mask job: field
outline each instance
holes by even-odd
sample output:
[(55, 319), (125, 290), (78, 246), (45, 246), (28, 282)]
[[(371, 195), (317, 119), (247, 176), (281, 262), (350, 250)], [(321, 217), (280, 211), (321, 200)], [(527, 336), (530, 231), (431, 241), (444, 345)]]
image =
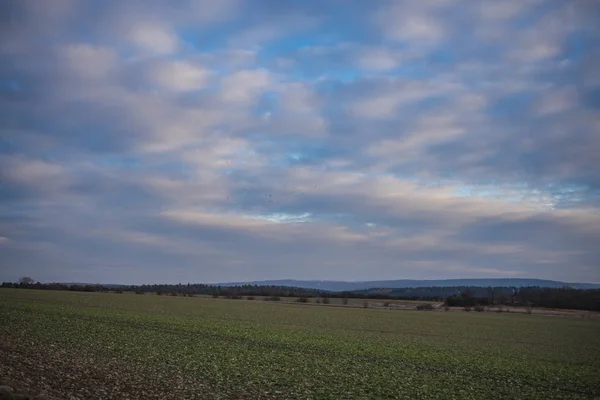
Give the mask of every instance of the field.
[(492, 399), (575, 399), (600, 398), (600, 319), (564, 318), (508, 313), (462, 313), (310, 306), (259, 301), (141, 295), (39, 291), (0, 288), (0, 383), (51, 399), (322, 399)]

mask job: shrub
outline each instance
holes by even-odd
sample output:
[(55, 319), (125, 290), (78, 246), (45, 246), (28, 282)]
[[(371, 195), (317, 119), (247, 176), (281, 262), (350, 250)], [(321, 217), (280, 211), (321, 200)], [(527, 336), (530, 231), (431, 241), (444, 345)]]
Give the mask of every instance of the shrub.
[(385, 307), (390, 307), (390, 302), (386, 302), (382, 305)]
[(464, 311), (469, 312), (471, 311), (471, 307), (469, 306), (465, 306), (464, 309)]
[(446, 306), (445, 304), (444, 309), (446, 312), (450, 311), (450, 308), (447, 304)]
[(532, 314), (532, 307), (531, 305), (527, 305), (525, 308), (525, 312), (528, 314)]
[(215, 293), (211, 296), (214, 298), (219, 298), (219, 294)]
[(255, 300), (255, 297), (253, 296), (247, 296), (246, 299), (249, 300)]
[(370, 307), (369, 306), (369, 303), (365, 300), (363, 303), (363, 307), (366, 308)]
[(229, 299), (242, 299), (242, 296), (238, 295), (230, 295), (226, 297)]
[(266, 301), (281, 301), (281, 298), (278, 296), (269, 296), (264, 299)]
[(162, 296), (163, 294), (163, 292), (162, 291), (158, 291), (156, 294), (159, 296)]
[(504, 310), (500, 307), (499, 306), (496, 310), (497, 313), (502, 313)]
[(321, 300), (318, 296), (315, 300), (316, 303), (321, 303)]
[(123, 291), (122, 290), (118, 290), (114, 293), (121, 294), (123, 294)]
[(420, 304), (422, 305), (417, 305), (416, 309), (422, 311), (430, 311), (434, 309), (432, 305), (430, 304)]
[(142, 290), (140, 289), (139, 289), (138, 288), (135, 292), (135, 294), (137, 294), (142, 295), (146, 293)]
[(342, 302), (344, 305), (348, 305), (349, 301), (349, 300), (348, 298), (344, 298), (343, 297)]
[(308, 303), (308, 298), (306, 297), (301, 297), (296, 300), (296, 301), (300, 303)]
[(484, 307), (480, 305), (475, 305), (473, 309), (477, 312), (481, 312), (485, 311), (485, 308)]
[(328, 297), (324, 297), (322, 300), (323, 304), (328, 304), (330, 303), (330, 299)]

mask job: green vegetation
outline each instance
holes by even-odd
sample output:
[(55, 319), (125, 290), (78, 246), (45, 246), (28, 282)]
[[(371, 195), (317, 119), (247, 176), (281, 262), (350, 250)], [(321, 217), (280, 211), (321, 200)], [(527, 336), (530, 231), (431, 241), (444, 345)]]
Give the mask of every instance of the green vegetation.
[(295, 399), (414, 398), (467, 399), (499, 398), (506, 399), (575, 399), (598, 398), (600, 393), (600, 320), (580, 318), (558, 318), (509, 313), (469, 313), (402, 311), (383, 309), (316, 306), (312, 307), (274, 301), (239, 301), (217, 298), (0, 289), (0, 379), (7, 382), (17, 382), (24, 392), (55, 398), (126, 398)]

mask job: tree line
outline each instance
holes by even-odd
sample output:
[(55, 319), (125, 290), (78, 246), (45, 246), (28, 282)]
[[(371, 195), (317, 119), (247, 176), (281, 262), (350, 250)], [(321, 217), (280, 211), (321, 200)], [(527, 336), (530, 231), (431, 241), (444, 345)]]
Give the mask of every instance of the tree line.
[(477, 288), (481, 290), (476, 291), (471, 288), (466, 288), (457, 293), (447, 297), (445, 301), (446, 305), (451, 306), (470, 307), (480, 305), (507, 305), (561, 309), (573, 309), (593, 311), (600, 311), (600, 289), (576, 289), (568, 287), (558, 288), (545, 288), (536, 286), (530, 287), (517, 287), (511, 288), (499, 287)]
[(222, 286), (203, 284), (164, 284), (142, 285), (114, 285), (110, 286), (83, 284), (45, 283), (35, 282), (32, 278), (26, 277), (15, 283), (4, 281), (0, 287), (13, 288), (93, 292), (133, 292), (138, 294), (151, 293), (162, 295), (188, 296), (193, 295), (210, 295), (216, 297), (240, 298), (244, 296), (255, 296), (276, 298), (280, 297), (323, 298), (344, 298), (435, 301), (443, 302), (448, 306), (472, 307), (478, 305), (505, 305), (600, 311), (600, 289), (546, 288), (537, 286), (529, 287), (430, 287), (414, 288), (374, 289), (355, 291), (331, 292), (314, 289), (271, 285)]
[(202, 284), (167, 284), (135, 285), (113, 285), (107, 286), (103, 285), (52, 283), (44, 283), (36, 282), (31, 278), (26, 277), (19, 280), (19, 282), (3, 282), (1, 287), (8, 288), (15, 288), (49, 290), (77, 291), (92, 292), (133, 292), (139, 294), (147, 293), (185, 295), (205, 295), (222, 296), (226, 297), (231, 296), (257, 296), (280, 297), (311, 297), (324, 296), (323, 292), (318, 290), (284, 286), (266, 285), (221, 286)]
[(8, 282), (3, 282), (0, 287), (7, 288), (17, 288), (28, 289), (49, 290), (74, 291), (89, 292), (108, 292), (111, 290), (101, 285), (79, 284), (46, 283), (34, 282), (22, 282), (22, 280), (16, 283)]

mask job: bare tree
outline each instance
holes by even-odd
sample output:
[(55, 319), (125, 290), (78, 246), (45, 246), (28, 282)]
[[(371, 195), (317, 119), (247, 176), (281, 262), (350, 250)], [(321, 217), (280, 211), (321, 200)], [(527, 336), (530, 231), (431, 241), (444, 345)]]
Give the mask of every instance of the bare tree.
[(30, 285), (35, 283), (33, 279), (30, 277), (22, 277), (19, 281), (20, 284), (26, 285)]
[(490, 287), (487, 288), (487, 292), (490, 306), (491, 305), (494, 305), (495, 295), (495, 288), (494, 288), (490, 286)]

